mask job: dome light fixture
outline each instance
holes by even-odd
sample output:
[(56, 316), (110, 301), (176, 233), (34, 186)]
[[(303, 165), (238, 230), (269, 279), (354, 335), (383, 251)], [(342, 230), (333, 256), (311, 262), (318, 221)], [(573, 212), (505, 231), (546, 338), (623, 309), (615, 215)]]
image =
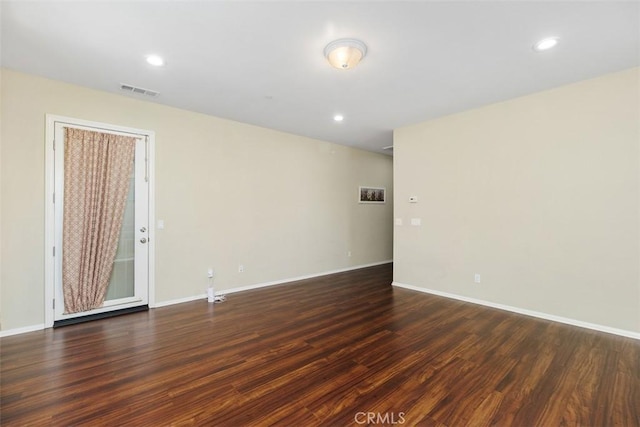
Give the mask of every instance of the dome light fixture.
[(549, 37), (539, 41), (533, 46), (533, 50), (537, 52), (540, 52), (548, 50), (554, 47), (558, 44), (559, 39), (556, 37)]
[(324, 54), (330, 64), (335, 68), (343, 70), (350, 69), (354, 67), (363, 59), (367, 52), (367, 47), (361, 40), (345, 38), (333, 41), (326, 46), (324, 50)]

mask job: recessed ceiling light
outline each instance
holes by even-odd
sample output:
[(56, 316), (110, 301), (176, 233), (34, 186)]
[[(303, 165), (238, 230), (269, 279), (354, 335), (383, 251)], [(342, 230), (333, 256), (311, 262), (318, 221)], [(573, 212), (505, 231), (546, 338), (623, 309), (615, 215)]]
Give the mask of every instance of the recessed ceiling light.
[(554, 47), (558, 44), (558, 38), (556, 37), (550, 37), (541, 40), (536, 43), (533, 47), (534, 50), (538, 52), (544, 51), (550, 49)]
[(164, 59), (161, 57), (157, 55), (149, 55), (146, 57), (146, 61), (151, 65), (159, 67), (164, 65)]
[(339, 122), (343, 121), (344, 120), (344, 116), (339, 114), (338, 114), (333, 117), (334, 121)]

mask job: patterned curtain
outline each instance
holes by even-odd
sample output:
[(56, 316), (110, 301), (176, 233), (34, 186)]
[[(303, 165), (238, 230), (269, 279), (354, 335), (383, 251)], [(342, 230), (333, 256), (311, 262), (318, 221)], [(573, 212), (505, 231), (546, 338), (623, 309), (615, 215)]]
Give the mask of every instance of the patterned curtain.
[(112, 270), (122, 223), (129, 185), (129, 178), (132, 171), (135, 148), (135, 138), (65, 127), (64, 180), (63, 256), (63, 287), (65, 314), (82, 312), (101, 307), (104, 301)]

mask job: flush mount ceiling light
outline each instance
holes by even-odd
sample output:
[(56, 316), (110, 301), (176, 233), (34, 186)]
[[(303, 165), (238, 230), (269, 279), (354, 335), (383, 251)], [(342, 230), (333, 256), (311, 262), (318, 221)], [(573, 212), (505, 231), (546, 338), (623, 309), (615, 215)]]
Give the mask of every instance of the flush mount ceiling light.
[(554, 47), (558, 44), (559, 39), (556, 37), (548, 37), (550, 38), (546, 38), (539, 41), (533, 46), (533, 50), (537, 52), (540, 52), (548, 50)]
[(354, 39), (340, 39), (332, 42), (327, 45), (324, 50), (324, 54), (330, 64), (334, 67), (340, 69), (349, 69), (355, 67), (361, 60), (366, 55), (367, 49), (366, 45), (362, 41)]
[(145, 57), (148, 64), (158, 67), (165, 65), (164, 64), (164, 59), (161, 57), (157, 55), (149, 55)]
[(335, 122), (340, 122), (344, 120), (344, 116), (340, 114), (335, 114), (333, 118)]

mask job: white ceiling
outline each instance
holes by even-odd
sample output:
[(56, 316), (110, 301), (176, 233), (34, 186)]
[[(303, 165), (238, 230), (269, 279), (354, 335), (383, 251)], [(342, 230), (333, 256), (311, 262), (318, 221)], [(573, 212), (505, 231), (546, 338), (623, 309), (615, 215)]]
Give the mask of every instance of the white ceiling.
[[(591, 1), (571, 2), (553, 1), (381, 2), (295, 1), (83, 1), (5, 1), (1, 2), (1, 63), (4, 67), (102, 90), (337, 143), (382, 152), (382, 147), (391, 145), (394, 128), (620, 70), (640, 65), (640, 1)], [(368, 54), (357, 68), (347, 71), (330, 68), (323, 55), (323, 48), (332, 40), (345, 37), (358, 38), (368, 45)], [(535, 53), (531, 45), (547, 35), (560, 37), (560, 44), (549, 52)], [(157, 98), (122, 93), (120, 82), (161, 92)], [(167, 65), (157, 69), (145, 63), (145, 56), (154, 53), (164, 57)], [(331, 119), (336, 112), (345, 115), (341, 124)]]

